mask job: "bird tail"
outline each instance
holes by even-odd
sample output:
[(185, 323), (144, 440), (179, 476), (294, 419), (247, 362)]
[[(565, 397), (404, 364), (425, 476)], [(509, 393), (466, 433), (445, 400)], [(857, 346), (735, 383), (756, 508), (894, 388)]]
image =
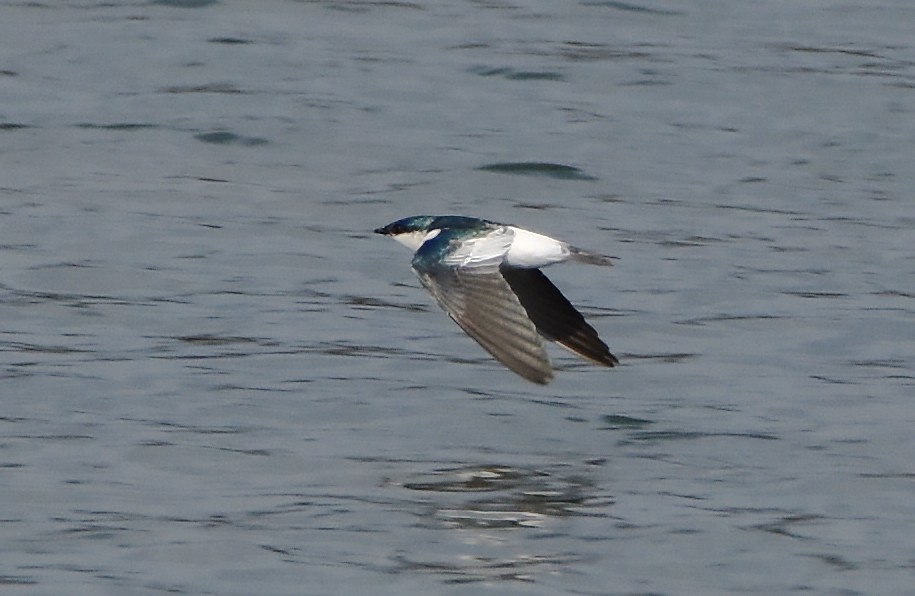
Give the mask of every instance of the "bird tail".
[(607, 266), (613, 266), (612, 259), (617, 258), (596, 253), (586, 251), (569, 246), (570, 260), (577, 262), (596, 265)]

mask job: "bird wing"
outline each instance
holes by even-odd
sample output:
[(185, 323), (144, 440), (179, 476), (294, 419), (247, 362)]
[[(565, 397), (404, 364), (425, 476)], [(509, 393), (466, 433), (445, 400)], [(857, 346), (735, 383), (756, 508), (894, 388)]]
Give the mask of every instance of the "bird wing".
[(586, 322), (584, 318), (547, 277), (538, 269), (515, 268), (505, 265), (501, 266), (501, 275), (518, 299), (537, 329), (544, 337), (561, 345), (582, 358), (604, 366), (612, 367), (619, 363), (616, 357), (610, 353), (608, 346), (600, 339), (596, 331)]
[(427, 241), (417, 252), (413, 260), (413, 268), (425, 288), (430, 292), (437, 302), (462, 329), (503, 365), (524, 378), (536, 383), (546, 384), (553, 378), (552, 368), (538, 330), (512, 288), (502, 275), (499, 266), (511, 243), (510, 235), (505, 242), (506, 232), (499, 232), (479, 238), (475, 244), (455, 238), (445, 229), (441, 234)]
[[(441, 263), (447, 266), (458, 268), (477, 269), (484, 269), (497, 268), (504, 260), (512, 245), (515, 234), (512, 229), (507, 226), (498, 226), (484, 234), (467, 238), (457, 238), (445, 231), (445, 237), (438, 240), (440, 245), (447, 243), (441, 255)], [(430, 246), (429, 250), (434, 250), (435, 246)], [(420, 250), (425, 250), (425, 245)]]

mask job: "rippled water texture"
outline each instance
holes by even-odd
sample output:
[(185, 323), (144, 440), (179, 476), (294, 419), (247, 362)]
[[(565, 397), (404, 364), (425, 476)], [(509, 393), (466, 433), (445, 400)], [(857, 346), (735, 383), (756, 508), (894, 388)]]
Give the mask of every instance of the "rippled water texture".
[[(839, 594), (915, 594), (915, 196), (915, 6), (907, 2), (363, 2), (162, 0), (151, 2), (4, 2), (0, 11), (0, 592), (47, 594)], [(619, 258), (612, 269), (564, 263), (547, 272), (605, 338), (623, 366), (604, 370), (552, 349), (558, 376), (547, 388), (528, 384), (498, 365), (441, 313), (409, 270), (409, 252), (369, 231), (401, 217), (418, 213), (470, 215), (519, 224)]]

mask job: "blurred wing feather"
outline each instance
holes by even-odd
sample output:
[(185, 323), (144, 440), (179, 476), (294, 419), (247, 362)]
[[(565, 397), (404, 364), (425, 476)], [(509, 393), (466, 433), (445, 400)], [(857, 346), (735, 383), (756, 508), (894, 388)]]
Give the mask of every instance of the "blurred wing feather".
[(503, 365), (524, 378), (539, 384), (546, 384), (553, 378), (552, 368), (538, 331), (513, 290), (497, 268), (463, 269), (438, 265), (421, 269), (414, 266), (414, 270), (422, 283), (438, 303), (463, 330)]
[(485, 234), (452, 242), (442, 259), (442, 264), (449, 267), (466, 268), (496, 268), (501, 264), (512, 245), (514, 232), (506, 226), (500, 226)]

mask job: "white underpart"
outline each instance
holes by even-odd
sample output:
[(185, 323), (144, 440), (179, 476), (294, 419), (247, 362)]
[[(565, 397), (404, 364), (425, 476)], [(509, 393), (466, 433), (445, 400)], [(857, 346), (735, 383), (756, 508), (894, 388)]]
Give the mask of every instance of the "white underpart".
[(400, 234), (392, 236), (394, 240), (410, 249), (413, 252), (417, 251), (424, 242), (436, 237), (440, 233), (441, 229), (435, 229), (428, 231), (418, 231)]
[(508, 226), (514, 233), (513, 241), (505, 257), (505, 262), (510, 265), (522, 268), (537, 268), (568, 260), (570, 256), (568, 244), (543, 235), (512, 226)]
[[(511, 266), (523, 268), (537, 268), (568, 260), (570, 256), (568, 244), (550, 237), (512, 226), (504, 226), (483, 237), (468, 240), (444, 260), (449, 266), (468, 267), (481, 267), (497, 265), (504, 261)], [(440, 228), (427, 231), (416, 231), (393, 236), (394, 240), (415, 252), (428, 240), (435, 238), (441, 232)]]

